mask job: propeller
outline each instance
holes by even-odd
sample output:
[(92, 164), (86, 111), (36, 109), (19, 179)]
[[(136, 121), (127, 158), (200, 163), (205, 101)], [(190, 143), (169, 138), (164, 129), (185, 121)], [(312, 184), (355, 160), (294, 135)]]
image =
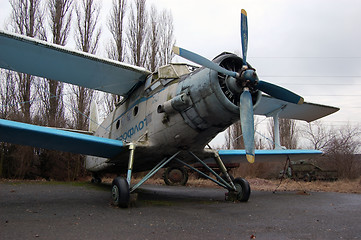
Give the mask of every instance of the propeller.
[[(247, 161), (254, 164), (255, 158), (254, 133), (254, 118), (252, 97), (247, 86), (243, 88), (243, 91), (240, 96), (240, 114), (241, 126), (246, 154)], [(251, 83), (253, 84), (258, 82), (258, 78), (253, 69), (249, 69), (246, 60), (247, 56), (248, 42), (248, 32), (247, 13), (243, 8), (241, 11), (241, 36), (242, 54), (243, 64), (242, 69), (243, 77), (249, 80), (243, 81), (243, 85)]]
[(243, 8), (241, 11), (241, 36), (242, 48), (242, 52), (243, 66), (247, 66), (246, 57), (247, 57), (248, 39), (248, 31), (247, 14), (246, 12)]
[(254, 164), (255, 158), (254, 136), (254, 117), (253, 108), (252, 97), (250, 93), (248, 88), (244, 88), (242, 93), (240, 96), (240, 105), (241, 103), (240, 111), (240, 115), (242, 132), (246, 154), (247, 161)]
[(204, 57), (185, 49), (174, 46), (173, 49), (174, 53), (182, 57), (200, 65), (208, 68), (223, 74), (229, 76), (227, 83), (231, 90), (239, 94), (241, 91), (240, 98), (240, 115), (242, 131), (246, 153), (247, 160), (252, 164), (255, 160), (254, 133), (254, 118), (252, 96), (250, 92), (260, 90), (275, 98), (295, 104), (302, 104), (304, 99), (300, 96), (286, 89), (268, 82), (259, 80), (255, 69), (249, 67), (246, 60), (247, 56), (248, 42), (248, 32), (247, 13), (243, 8), (241, 14), (241, 32), (242, 54), (243, 65), (240, 72), (231, 71), (224, 68)]

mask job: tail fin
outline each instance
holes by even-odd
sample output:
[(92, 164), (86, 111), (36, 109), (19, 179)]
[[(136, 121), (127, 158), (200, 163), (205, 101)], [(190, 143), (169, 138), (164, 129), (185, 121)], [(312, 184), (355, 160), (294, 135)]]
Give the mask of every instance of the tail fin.
[(91, 103), (90, 112), (89, 127), (89, 131), (91, 132), (95, 132), (97, 129), (99, 125), (98, 109), (95, 100), (92, 100)]

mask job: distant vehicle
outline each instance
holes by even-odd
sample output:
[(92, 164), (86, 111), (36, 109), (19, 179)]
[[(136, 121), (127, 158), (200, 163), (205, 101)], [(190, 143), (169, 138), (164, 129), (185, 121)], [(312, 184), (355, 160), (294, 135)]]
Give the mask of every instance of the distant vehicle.
[[(338, 174), (336, 170), (325, 170), (316, 165), (303, 160), (299, 161), (290, 161), (290, 163), (286, 171), (285, 176), (286, 176), (295, 180), (314, 181), (318, 180), (327, 181), (336, 181), (338, 178)], [(280, 172), (280, 178), (283, 174), (283, 171)]]

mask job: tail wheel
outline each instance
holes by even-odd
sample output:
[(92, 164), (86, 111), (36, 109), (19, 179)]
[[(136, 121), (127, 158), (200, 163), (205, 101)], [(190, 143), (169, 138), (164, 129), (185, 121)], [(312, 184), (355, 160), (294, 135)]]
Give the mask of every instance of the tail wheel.
[(187, 170), (183, 167), (168, 167), (165, 171), (163, 176), (164, 182), (168, 185), (174, 186), (179, 185), (186, 185), (186, 184), (188, 180), (188, 174)]
[(236, 192), (237, 200), (243, 202), (247, 202), (249, 198), (251, 193), (251, 189), (249, 183), (245, 179), (241, 178), (235, 178), (233, 182), (236, 188)]
[(112, 201), (115, 206), (118, 206), (122, 208), (126, 208), (129, 206), (130, 196), (129, 187), (128, 183), (125, 179), (121, 177), (118, 177), (114, 179), (112, 183)]

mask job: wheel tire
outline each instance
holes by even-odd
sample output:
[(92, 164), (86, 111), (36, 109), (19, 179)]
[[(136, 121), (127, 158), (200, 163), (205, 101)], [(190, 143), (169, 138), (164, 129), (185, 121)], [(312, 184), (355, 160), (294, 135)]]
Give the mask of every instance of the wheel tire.
[(98, 184), (100, 184), (102, 181), (102, 179), (98, 177), (93, 177), (91, 181), (91, 183)]
[(175, 186), (186, 185), (186, 184), (188, 180), (188, 171), (183, 167), (168, 167), (165, 171), (163, 177), (164, 181), (166, 185)]
[(237, 200), (243, 202), (247, 202), (249, 199), (251, 193), (251, 189), (249, 183), (245, 179), (241, 178), (235, 178), (233, 182), (236, 188), (238, 193), (237, 194)]
[(114, 179), (112, 183), (112, 201), (115, 206), (118, 206), (122, 208), (127, 208), (129, 205), (130, 195), (128, 182), (123, 178), (122, 177), (118, 177)]
[(312, 180), (311, 176), (307, 173), (308, 174), (305, 174), (303, 178), (305, 182), (311, 182)]

